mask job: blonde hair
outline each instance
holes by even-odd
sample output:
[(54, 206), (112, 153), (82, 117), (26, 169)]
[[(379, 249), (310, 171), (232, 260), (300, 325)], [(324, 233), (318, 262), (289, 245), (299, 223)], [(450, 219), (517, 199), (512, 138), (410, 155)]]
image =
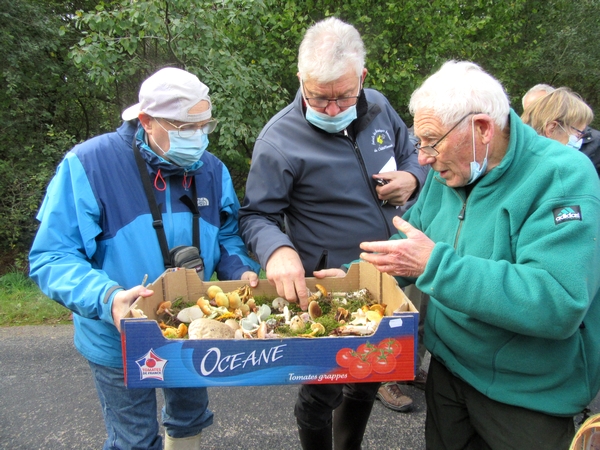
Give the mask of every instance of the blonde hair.
[(588, 125), (592, 122), (594, 117), (592, 109), (587, 105), (577, 93), (566, 87), (560, 87), (534, 102), (526, 108), (521, 117), (524, 122), (534, 128), (538, 134), (544, 136), (547, 124), (555, 121), (563, 125), (572, 126), (576, 124), (583, 124)]

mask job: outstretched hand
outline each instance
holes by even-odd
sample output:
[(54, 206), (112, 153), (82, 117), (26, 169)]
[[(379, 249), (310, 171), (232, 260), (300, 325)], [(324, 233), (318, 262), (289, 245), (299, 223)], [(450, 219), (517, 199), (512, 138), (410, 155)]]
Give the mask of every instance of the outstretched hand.
[(307, 310), (308, 306), (308, 296), (309, 292), (305, 280), (305, 272), (298, 253), (292, 247), (283, 246), (275, 250), (269, 258), (265, 268), (267, 280), (276, 287), (278, 295), (285, 298), (288, 302), (299, 302), (300, 306), (302, 310)]
[(396, 276), (411, 277), (418, 277), (423, 273), (435, 244), (432, 240), (428, 238), (425, 234), (397, 216), (393, 220), (393, 224), (398, 230), (406, 235), (406, 239), (390, 240), (386, 241), (364, 242), (359, 246), (366, 252), (361, 253), (360, 258), (375, 265), (378, 270), (385, 273)]

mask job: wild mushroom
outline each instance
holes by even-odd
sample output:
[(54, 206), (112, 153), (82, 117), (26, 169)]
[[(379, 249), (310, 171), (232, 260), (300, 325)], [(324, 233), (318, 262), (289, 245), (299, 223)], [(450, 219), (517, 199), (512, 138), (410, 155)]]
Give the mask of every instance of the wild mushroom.
[(319, 335), (321, 335), (325, 333), (325, 327), (320, 323), (313, 323), (310, 328), (313, 330), (309, 333), (300, 335), (300, 336), (305, 337), (313, 337)]
[(241, 298), (238, 292), (237, 291), (233, 291), (227, 294), (229, 304), (227, 306), (231, 309), (237, 309), (241, 306), (242, 302)]
[(172, 302), (170, 301), (164, 301), (159, 304), (157, 311), (157, 315), (167, 314), (172, 317), (175, 315), (170, 311), (172, 304)]
[(282, 297), (277, 297), (273, 300), (272, 305), (273, 309), (278, 310), (276, 311), (282, 312), (284, 307), (290, 304), (289, 303), (288, 301)]
[(317, 291), (313, 293), (309, 296), (309, 302), (317, 300), (321, 298), (327, 297), (328, 293), (325, 287), (319, 284), (314, 285), (317, 289)]
[(299, 332), (305, 329), (305, 322), (299, 317), (301, 316), (293, 316), (295, 317), (291, 318), (289, 326), (291, 331), (295, 332)]
[(201, 297), (197, 300), (197, 304), (200, 308), (203, 313), (208, 316), (212, 314), (213, 310), (208, 300), (203, 297)]
[(186, 323), (190, 323), (194, 320), (198, 318), (204, 317), (204, 314), (198, 305), (193, 305), (195, 306), (188, 307), (181, 310), (177, 315), (177, 319), (181, 322)]
[(223, 292), (221, 287), (215, 285), (211, 285), (207, 290), (207, 294), (210, 300), (213, 300), (218, 292)]
[(322, 310), (317, 301), (314, 300), (309, 303), (308, 310), (310, 318), (313, 320), (316, 318), (321, 317), (322, 314)]
[(220, 307), (224, 307), (228, 308), (229, 306), (229, 300), (226, 294), (222, 292), (217, 292), (214, 298), (216, 305)]
[(342, 307), (338, 307), (336, 312), (334, 316), (334, 319), (338, 322), (345, 322), (347, 319), (349, 315), (349, 311)]
[(269, 306), (266, 304), (264, 304), (260, 306), (256, 312), (256, 313), (259, 317), (261, 321), (265, 321), (271, 314), (271, 310)]

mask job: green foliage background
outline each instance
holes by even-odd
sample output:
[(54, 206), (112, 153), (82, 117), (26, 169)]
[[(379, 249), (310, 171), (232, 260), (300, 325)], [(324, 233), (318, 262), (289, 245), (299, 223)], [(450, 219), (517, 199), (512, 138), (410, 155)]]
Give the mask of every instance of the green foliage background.
[(36, 229), (35, 215), (58, 162), (75, 143), (119, 126), (121, 110), (137, 101), (138, 86), (149, 75), (163, 66), (176, 66), (193, 72), (210, 87), (216, 116), (221, 121), (217, 132), (211, 136), (211, 150), (229, 166), (241, 198), (255, 138), (268, 119), (292, 99), (297, 89), (296, 60), (298, 45), (307, 26), (332, 14), (357, 26), (368, 48), (366, 86), (382, 90), (409, 126), (413, 123), (406, 106), (412, 91), (447, 59), (473, 60), (502, 81), (517, 112), (521, 112), (520, 97), (535, 83), (570, 86), (596, 111), (600, 105), (600, 29), (597, 25), (600, 9), (600, 0), (461, 0), (415, 0), (393, 1), (369, 0), (320, 1), (312, 0), (120, 0), (114, 1), (0, 0), (0, 55), (2, 59), (0, 107), (0, 272), (27, 269), (27, 252)]

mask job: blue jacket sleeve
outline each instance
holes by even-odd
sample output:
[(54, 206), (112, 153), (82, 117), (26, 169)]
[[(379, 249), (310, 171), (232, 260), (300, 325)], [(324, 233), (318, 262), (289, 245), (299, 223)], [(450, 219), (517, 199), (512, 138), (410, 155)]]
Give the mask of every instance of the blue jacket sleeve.
[(113, 324), (111, 309), (113, 293), (119, 288), (117, 283), (109, 278), (105, 272), (94, 267), (92, 258), (96, 250), (96, 237), (101, 231), (99, 224), (100, 210), (80, 162), (73, 153), (69, 153), (59, 166), (56, 174), (49, 186), (44, 201), (37, 217), (41, 223), (30, 252), (30, 276), (46, 295), (83, 317), (102, 320)]
[(240, 205), (228, 170), (225, 165), (222, 165), (223, 169), (222, 178), (221, 219), (221, 225), (218, 232), (218, 237), (221, 256), (216, 268), (217, 275), (220, 280), (238, 280), (244, 272), (249, 271), (259, 273), (260, 269), (260, 265), (249, 257), (245, 246), (240, 236), (238, 222), (238, 216)]

